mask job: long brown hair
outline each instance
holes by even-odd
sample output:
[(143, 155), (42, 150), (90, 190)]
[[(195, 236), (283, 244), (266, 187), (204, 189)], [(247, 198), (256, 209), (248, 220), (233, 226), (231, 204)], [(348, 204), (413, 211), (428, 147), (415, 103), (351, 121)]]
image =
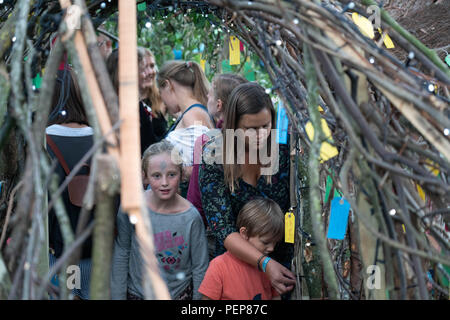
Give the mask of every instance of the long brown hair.
[[(158, 114), (164, 115), (163, 114), (161, 106), (163, 102), (162, 101), (159, 91), (159, 89), (156, 83), (156, 76), (153, 82), (152, 87), (148, 88), (147, 97), (150, 103), (152, 109), (155, 113), (155, 115)], [(156, 61), (155, 57), (151, 50), (147, 48), (142, 47), (138, 47), (138, 62), (139, 64), (143, 61), (146, 56), (153, 58)], [(156, 73), (158, 72), (158, 68), (155, 64)]]
[(49, 116), (48, 125), (68, 123), (73, 122), (81, 124), (89, 125), (79, 87), (75, 73), (68, 67), (64, 67), (66, 69), (58, 71), (52, 101), (52, 109)]
[(198, 100), (202, 104), (206, 106), (209, 84), (204, 73), (199, 64), (192, 61), (184, 61), (172, 60), (164, 63), (157, 75), (157, 82), (159, 88), (163, 87), (166, 80), (174, 80), (183, 86), (191, 88), (194, 98)]
[[(241, 169), (239, 164), (237, 164), (236, 141), (233, 141), (234, 145), (234, 160), (233, 164), (227, 163), (227, 147), (226, 130), (231, 129), (236, 130), (241, 117), (246, 114), (255, 114), (265, 109), (269, 109), (272, 119), (271, 118), (272, 128), (275, 128), (275, 110), (270, 97), (265, 91), (263, 87), (254, 82), (247, 82), (239, 85), (233, 89), (224, 112), (224, 122), (222, 130), (223, 142), (223, 158), (224, 180), (232, 192), (238, 187), (237, 181), (242, 175)], [(269, 135), (267, 139), (267, 145), (270, 153), (271, 148), (271, 135)], [(266, 180), (269, 184), (271, 181), (271, 176), (267, 176)]]
[[(119, 88), (118, 79), (118, 60), (119, 50), (115, 48), (108, 57), (106, 63), (108, 72), (111, 78), (112, 84), (118, 95), (118, 86)], [(162, 113), (160, 109), (161, 108), (162, 100), (159, 93), (159, 90), (156, 84), (156, 78), (151, 88), (149, 88), (148, 98), (150, 102), (152, 110), (156, 111), (156, 113)], [(138, 47), (137, 53), (138, 55), (138, 63), (140, 64), (146, 55), (154, 58), (153, 53), (149, 49), (141, 47)]]

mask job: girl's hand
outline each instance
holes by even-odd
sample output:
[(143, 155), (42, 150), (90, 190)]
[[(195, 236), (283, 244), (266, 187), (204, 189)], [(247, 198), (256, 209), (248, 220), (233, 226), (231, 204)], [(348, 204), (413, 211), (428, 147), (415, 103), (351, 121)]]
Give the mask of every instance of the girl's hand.
[(270, 280), (272, 285), (277, 291), (280, 295), (292, 290), (296, 282), (294, 274), (289, 270), (285, 267), (276, 261), (272, 259), (268, 263), (266, 269), (266, 273)]

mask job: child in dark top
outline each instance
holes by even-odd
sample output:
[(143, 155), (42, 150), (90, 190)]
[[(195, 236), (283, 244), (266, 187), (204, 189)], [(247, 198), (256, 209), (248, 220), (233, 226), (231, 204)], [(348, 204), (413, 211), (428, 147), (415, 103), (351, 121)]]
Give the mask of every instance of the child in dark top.
[(281, 299), (276, 290), (271, 286), (270, 279), (265, 275), (267, 263), (272, 259), (266, 255), (273, 251), (276, 243), (282, 239), (284, 228), (284, 223), (283, 214), (277, 203), (272, 200), (265, 198), (253, 200), (244, 205), (238, 216), (237, 223), (239, 234), (242, 238), (262, 253), (261, 257), (258, 260), (257, 266), (250, 265), (234, 256), (228, 251), (212, 260), (198, 291), (203, 295), (203, 300), (262, 300)]
[[(58, 159), (59, 164), (55, 170), (58, 177), (58, 185), (62, 184), (68, 174), (66, 170), (71, 171), (85, 154), (90, 150), (93, 144), (93, 129), (89, 126), (83, 103), (81, 98), (81, 94), (75, 74), (65, 62), (62, 69), (58, 71), (55, 86), (51, 112), (50, 112), (46, 130), (47, 140), (47, 149), (51, 159)], [(72, 291), (75, 296), (81, 299), (89, 299), (89, 292), (91, 261), (92, 237), (90, 236), (83, 244), (79, 265), (81, 274), (81, 287)], [(50, 250), (49, 261), (51, 267), (63, 253), (65, 245), (58, 219), (53, 207), (49, 212), (48, 222), (49, 232), (49, 246)], [(79, 200), (75, 202), (67, 186), (62, 194), (62, 198), (66, 212), (68, 216), (72, 230), (75, 234), (77, 229), (81, 207)], [(85, 165), (77, 175), (89, 175), (89, 169)], [(89, 214), (91, 222), (94, 214)], [(49, 194), (51, 202), (53, 194)]]

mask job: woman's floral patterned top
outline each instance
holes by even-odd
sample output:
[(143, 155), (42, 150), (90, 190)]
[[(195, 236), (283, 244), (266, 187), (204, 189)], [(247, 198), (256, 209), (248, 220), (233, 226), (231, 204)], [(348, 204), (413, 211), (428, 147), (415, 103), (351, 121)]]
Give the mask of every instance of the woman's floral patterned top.
[[(215, 256), (220, 255), (226, 251), (223, 244), (227, 236), (232, 233), (237, 231), (236, 224), (238, 214), (244, 204), (253, 199), (260, 197), (266, 197), (272, 199), (279, 205), (283, 212), (287, 211), (290, 205), (289, 190), (289, 140), (287, 145), (279, 144), (279, 169), (277, 173), (273, 175), (271, 184), (266, 182), (266, 176), (261, 175), (257, 182), (256, 187), (247, 183), (241, 178), (238, 181), (238, 186), (233, 194), (224, 181), (224, 173), (222, 164), (209, 164), (205, 161), (205, 157), (214, 153), (211, 146), (214, 142), (214, 138), (205, 145), (203, 152), (203, 160), (199, 170), (199, 181), (202, 205), (210, 227), (216, 239), (216, 245)], [(289, 262), (293, 251), (292, 245), (281, 242), (271, 256), (280, 263), (285, 262)]]

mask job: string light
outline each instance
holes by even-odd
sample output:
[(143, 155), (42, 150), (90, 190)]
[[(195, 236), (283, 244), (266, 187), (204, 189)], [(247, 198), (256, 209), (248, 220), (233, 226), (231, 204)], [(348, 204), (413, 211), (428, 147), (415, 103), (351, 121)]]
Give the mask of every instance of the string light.
[(450, 134), (450, 130), (447, 128), (445, 128), (444, 131), (444, 135), (447, 136)]
[(101, 10), (102, 9), (105, 9), (106, 5), (103, 1), (100, 5)]
[(395, 209), (391, 209), (389, 212), (389, 215), (394, 216), (396, 214), (396, 210)]
[(293, 21), (293, 23), (297, 25), (298, 23), (299, 25), (299, 19), (297, 18), (296, 17)]
[(370, 63), (373, 64), (375, 63), (375, 61), (374, 57), (370, 57), (369, 60)]
[(131, 224), (136, 224), (138, 221), (137, 217), (135, 215), (131, 215), (129, 218)]

